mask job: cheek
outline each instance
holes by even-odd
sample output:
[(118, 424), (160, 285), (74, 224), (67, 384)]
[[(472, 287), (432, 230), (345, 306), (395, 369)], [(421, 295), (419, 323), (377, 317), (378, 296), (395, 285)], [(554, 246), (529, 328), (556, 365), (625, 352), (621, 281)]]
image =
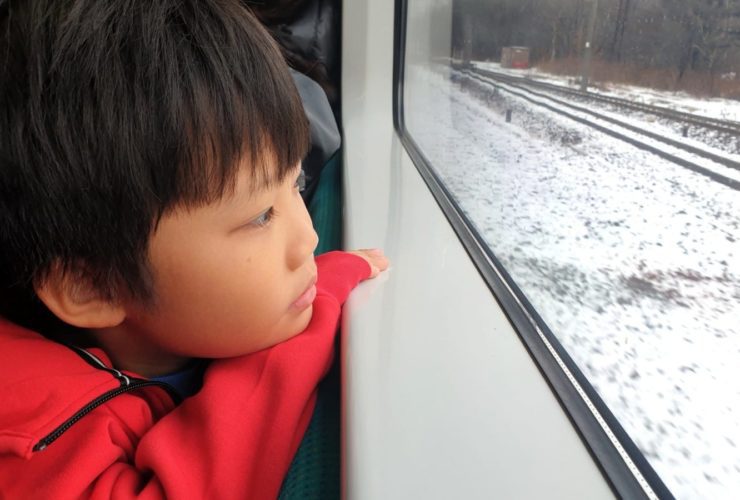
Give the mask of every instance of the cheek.
[(139, 326), (153, 336), (160, 345), (173, 352), (190, 356), (223, 357), (249, 353), (276, 343), (301, 331), (311, 313), (297, 314), (289, 308), (300, 285), (285, 262), (284, 235), (274, 230), (242, 239), (239, 234), (226, 237), (206, 231), (176, 231), (166, 227), (157, 245), (153, 246), (150, 254), (157, 293), (156, 312), (145, 314)]
[(184, 350), (190, 355), (217, 357), (248, 353), (274, 343), (273, 338), (281, 335), (290, 317), (289, 291), (282, 286), (276, 286), (282, 280), (265, 265), (260, 266), (258, 262), (245, 260), (234, 265), (223, 265), (210, 261), (210, 265), (194, 262), (189, 272), (174, 272), (164, 273), (159, 312), (163, 321), (162, 329), (179, 332), (173, 342), (173, 349)]
[(193, 305), (202, 305), (210, 308), (218, 306), (218, 302), (225, 299), (229, 302), (236, 296), (249, 291), (255, 281), (260, 281), (260, 265), (253, 256), (244, 254), (227, 245), (208, 245), (206, 241), (198, 245), (183, 246), (169, 253), (168, 258), (158, 265), (157, 280), (165, 295), (174, 303), (185, 302), (190, 299)]
[(248, 261), (233, 262), (225, 255), (222, 259), (194, 259), (185, 264), (176, 272), (168, 272), (168, 276), (162, 276), (168, 281), (163, 284), (165, 304), (179, 309), (196, 308), (202, 313), (225, 314), (232, 316), (245, 308), (264, 306), (261, 294), (255, 293), (263, 279)]

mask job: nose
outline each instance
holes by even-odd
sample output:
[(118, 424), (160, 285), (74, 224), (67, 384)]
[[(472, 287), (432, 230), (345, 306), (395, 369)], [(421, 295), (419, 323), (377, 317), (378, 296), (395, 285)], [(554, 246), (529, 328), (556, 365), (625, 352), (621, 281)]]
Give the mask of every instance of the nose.
[(295, 196), (294, 201), (294, 219), (289, 237), (289, 242), (287, 250), (288, 254), (288, 264), (292, 271), (305, 265), (307, 260), (311, 257), (318, 244), (319, 237), (313, 227), (312, 221), (303, 201), (300, 196)]

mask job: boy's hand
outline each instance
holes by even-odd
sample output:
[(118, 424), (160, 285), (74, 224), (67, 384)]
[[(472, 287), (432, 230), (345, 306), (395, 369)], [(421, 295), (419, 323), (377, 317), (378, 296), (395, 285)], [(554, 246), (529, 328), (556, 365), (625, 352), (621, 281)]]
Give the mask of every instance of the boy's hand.
[(360, 249), (362, 250), (351, 251), (347, 252), (360, 257), (367, 261), (371, 268), (371, 273), (370, 278), (374, 278), (382, 271), (387, 269), (389, 265), (389, 262), (381, 249)]

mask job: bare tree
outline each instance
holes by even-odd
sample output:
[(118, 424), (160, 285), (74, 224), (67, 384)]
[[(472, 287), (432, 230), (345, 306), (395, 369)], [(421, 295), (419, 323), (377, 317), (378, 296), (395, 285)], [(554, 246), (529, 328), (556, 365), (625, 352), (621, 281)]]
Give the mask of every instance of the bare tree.
[(625, 29), (629, 15), (630, 16), (632, 0), (618, 0), (617, 10), (613, 27), (611, 31), (611, 37), (606, 48), (606, 54), (609, 59), (615, 61), (622, 61), (622, 52)]
[(678, 63), (678, 79), (682, 78), (687, 70), (707, 69), (714, 79), (723, 55), (740, 46), (740, 2), (736, 0), (663, 0), (663, 4), (666, 9), (674, 9), (681, 12), (680, 23), (683, 28), (682, 45), (681, 53)]

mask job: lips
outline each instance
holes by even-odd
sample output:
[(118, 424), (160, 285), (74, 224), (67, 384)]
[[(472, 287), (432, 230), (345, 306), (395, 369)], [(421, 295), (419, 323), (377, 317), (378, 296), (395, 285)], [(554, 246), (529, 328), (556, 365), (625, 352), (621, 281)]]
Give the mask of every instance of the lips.
[(292, 305), (292, 307), (299, 310), (303, 310), (312, 304), (316, 296), (317, 291), (315, 285), (316, 281), (316, 277), (314, 276), (305, 290), (294, 302)]

